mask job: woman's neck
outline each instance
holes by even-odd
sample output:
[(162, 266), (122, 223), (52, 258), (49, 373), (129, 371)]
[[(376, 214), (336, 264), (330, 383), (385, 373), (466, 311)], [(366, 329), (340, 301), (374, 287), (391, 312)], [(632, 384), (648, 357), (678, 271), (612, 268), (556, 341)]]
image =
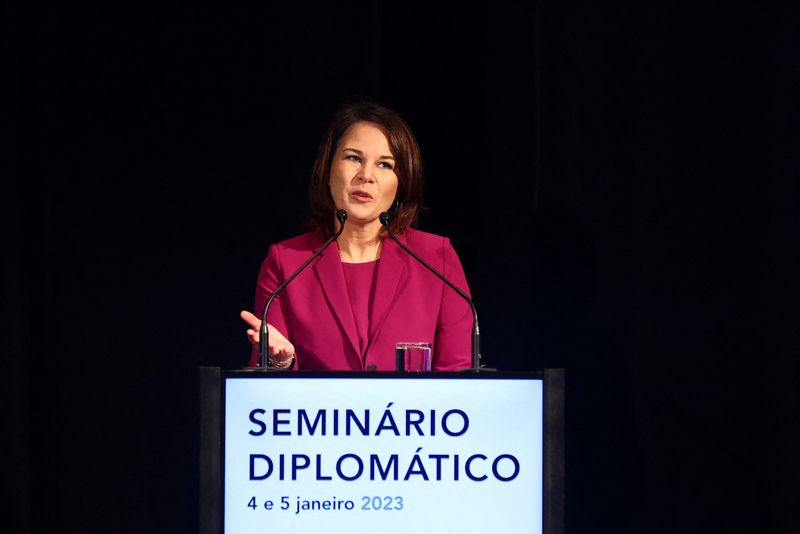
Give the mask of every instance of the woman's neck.
[(362, 263), (377, 260), (380, 256), (382, 240), (380, 236), (381, 223), (375, 220), (374, 222), (363, 225), (347, 223), (342, 234), (337, 241), (339, 248), (341, 261), (348, 263)]

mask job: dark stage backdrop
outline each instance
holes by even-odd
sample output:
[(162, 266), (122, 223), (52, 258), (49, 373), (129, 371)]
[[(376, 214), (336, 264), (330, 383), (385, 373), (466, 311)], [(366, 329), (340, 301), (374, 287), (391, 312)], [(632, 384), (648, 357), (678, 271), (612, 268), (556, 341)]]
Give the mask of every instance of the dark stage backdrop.
[(197, 366), (235, 368), (245, 364), (249, 350), (237, 312), (251, 305), (255, 276), (269, 243), (297, 234), (306, 214), (306, 181), (316, 144), (329, 115), (347, 99), (374, 98), (398, 110), (418, 133), (427, 167), (426, 207), (421, 228), (448, 235), (461, 255), (481, 317), (485, 363), (511, 371), (561, 365), (568, 369), (568, 533), (800, 532), (796, 442), (800, 380), (798, 329), (798, 118), (797, 7), (704, 7), (688, 2), (554, 2), (436, 6), (386, 0), (382, 2), (298, 2), (247, 8), (104, 3), (93, 6), (6, 7), (3, 27), (9, 60), (3, 85), (14, 90), (5, 107), (9, 140), (4, 154), (3, 217), (3, 517), (12, 532), (195, 532), (197, 527)]

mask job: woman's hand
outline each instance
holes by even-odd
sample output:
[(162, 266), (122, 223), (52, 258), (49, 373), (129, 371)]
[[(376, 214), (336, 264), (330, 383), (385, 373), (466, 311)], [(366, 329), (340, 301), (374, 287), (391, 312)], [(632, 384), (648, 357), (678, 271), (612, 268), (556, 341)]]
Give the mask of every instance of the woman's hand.
[[(269, 353), (271, 358), (278, 362), (285, 361), (295, 356), (295, 348), (278, 330), (268, 323), (267, 326), (269, 334)], [(249, 340), (253, 345), (259, 343), (260, 337), (261, 320), (253, 314), (247, 311), (241, 311), (240, 316), (250, 327), (245, 331)]]

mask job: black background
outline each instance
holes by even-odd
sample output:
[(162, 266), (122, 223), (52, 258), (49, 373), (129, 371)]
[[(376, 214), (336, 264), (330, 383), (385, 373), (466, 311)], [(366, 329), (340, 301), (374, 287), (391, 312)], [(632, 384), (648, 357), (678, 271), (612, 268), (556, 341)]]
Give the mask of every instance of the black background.
[(380, 2), (304, 2), (256, 7), (120, 4), (5, 7), (6, 148), (3, 159), (3, 247), (3, 517), (14, 532), (195, 532), (197, 527), (197, 366), (240, 367), (249, 355), (238, 310), (250, 307), (256, 272), (270, 243), (298, 233), (306, 215), (306, 181), (320, 133), (334, 109), (348, 100), (372, 97), (402, 113), (420, 138), (428, 179), (422, 229), (450, 236), (462, 259), (481, 317), (484, 363), (508, 370), (563, 366), (568, 369), (567, 532), (800, 532), (796, 430), (800, 384), (798, 303), (798, 76), (797, 7), (679, 2), (554, 2), (436, 6), (387, 0)]

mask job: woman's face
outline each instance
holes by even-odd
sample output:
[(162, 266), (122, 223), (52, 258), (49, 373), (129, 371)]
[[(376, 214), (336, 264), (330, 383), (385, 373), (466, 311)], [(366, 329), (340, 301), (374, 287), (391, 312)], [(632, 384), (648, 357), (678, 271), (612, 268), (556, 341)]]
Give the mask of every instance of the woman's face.
[(396, 164), (386, 138), (380, 129), (371, 123), (359, 122), (348, 128), (338, 142), (332, 161), (329, 181), (330, 191), (337, 209), (345, 209), (348, 213), (348, 222), (365, 224), (377, 221), (381, 212), (388, 211), (396, 196), (398, 185), (398, 179), (394, 169)]

